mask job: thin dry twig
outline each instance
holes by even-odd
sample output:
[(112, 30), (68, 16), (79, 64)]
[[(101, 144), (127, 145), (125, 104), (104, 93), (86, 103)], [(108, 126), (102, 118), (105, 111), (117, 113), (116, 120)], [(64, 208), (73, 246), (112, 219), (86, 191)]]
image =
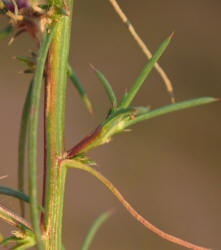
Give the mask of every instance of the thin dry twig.
[(77, 161), (73, 160), (63, 160), (62, 164), (63, 166), (61, 167), (70, 167), (80, 169), (90, 173), (90, 174), (94, 176), (107, 187), (120, 202), (133, 217), (142, 224), (148, 229), (166, 240), (174, 243), (187, 248), (195, 250), (210, 250), (210, 249), (198, 246), (198, 245), (193, 244), (186, 241), (164, 232), (152, 224), (138, 213), (126, 200), (123, 196), (113, 184), (105, 177), (99, 172), (88, 166)]
[(5, 207), (1, 204), (0, 205), (0, 217), (7, 222), (12, 225), (17, 226), (20, 224), (21, 224), (31, 230), (32, 230), (32, 227), (30, 223), (23, 218), (16, 214), (12, 211)]
[[(148, 60), (152, 57), (152, 53), (150, 51), (147, 46), (137, 33), (135, 29), (125, 14), (120, 7), (116, 0), (109, 0), (115, 11), (119, 16), (123, 22), (127, 27), (130, 33), (148, 59)], [(165, 72), (162, 68), (158, 63), (155, 63), (155, 68), (163, 80), (167, 89), (168, 93), (169, 91), (170, 98), (172, 103), (175, 103), (175, 98), (172, 84), (170, 80)]]
[(8, 177), (8, 175), (3, 175), (5, 176), (0, 176), (0, 180), (4, 179)]

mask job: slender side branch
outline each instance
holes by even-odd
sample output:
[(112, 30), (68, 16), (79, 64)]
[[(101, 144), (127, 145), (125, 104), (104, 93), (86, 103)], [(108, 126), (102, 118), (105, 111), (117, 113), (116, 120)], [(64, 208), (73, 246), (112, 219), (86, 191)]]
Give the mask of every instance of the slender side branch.
[[(149, 60), (150, 58), (151, 60), (152, 54), (145, 43), (143, 41), (137, 33), (135, 29), (125, 14), (120, 7), (116, 0), (109, 0), (114, 9), (119, 16), (123, 22), (127, 27), (131, 35), (137, 43), (138, 45)], [(163, 80), (167, 89), (167, 90), (169, 93), (171, 100), (172, 103), (175, 103), (175, 98), (173, 90), (173, 87), (171, 82), (167, 75), (160, 65), (157, 63), (155, 63), (155, 68)]]
[(92, 168), (78, 161), (74, 160), (65, 160), (61, 163), (63, 167), (68, 167), (80, 169), (85, 171), (89, 173), (94, 176), (107, 187), (133, 217), (147, 228), (161, 237), (169, 241), (187, 248), (197, 250), (210, 250), (207, 248), (201, 247), (188, 242), (171, 235), (164, 232), (156, 227), (148, 221), (141, 216), (125, 199), (122, 195), (112, 183), (100, 173)]

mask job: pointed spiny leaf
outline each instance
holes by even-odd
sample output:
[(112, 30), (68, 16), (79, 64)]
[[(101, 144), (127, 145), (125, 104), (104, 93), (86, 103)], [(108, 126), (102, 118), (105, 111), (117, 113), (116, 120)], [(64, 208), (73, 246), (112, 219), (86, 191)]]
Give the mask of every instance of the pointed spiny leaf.
[(163, 42), (154, 54), (146, 66), (145, 66), (140, 74), (128, 92), (128, 95), (125, 97), (123, 102), (121, 102), (120, 108), (124, 108), (128, 107), (134, 98), (144, 82), (147, 77), (151, 71), (155, 64), (166, 49), (169, 44), (171, 40), (171, 36), (168, 37), (168, 38), (163, 41)]
[(134, 119), (129, 121), (126, 123), (125, 124), (125, 128), (142, 121), (149, 119), (169, 113), (185, 109), (195, 107), (200, 105), (207, 104), (212, 102), (217, 101), (217, 99), (210, 97), (201, 97), (203, 98), (198, 98), (172, 104), (156, 109), (149, 112), (145, 114), (139, 115)]
[(111, 216), (112, 212), (111, 211), (107, 211), (98, 216), (91, 226), (84, 240), (82, 245), (81, 250), (88, 250), (91, 244), (91, 243), (100, 227), (102, 226), (107, 219)]
[(92, 65), (91, 66), (91, 67), (94, 71), (97, 77), (103, 86), (106, 93), (111, 103), (113, 108), (116, 108), (117, 106), (117, 99), (115, 94), (111, 86), (111, 85), (103, 74)]
[(79, 80), (76, 75), (74, 71), (69, 64), (67, 70), (68, 77), (69, 77), (71, 81), (74, 85), (82, 99), (86, 107), (91, 114), (93, 113), (92, 106), (90, 101)]

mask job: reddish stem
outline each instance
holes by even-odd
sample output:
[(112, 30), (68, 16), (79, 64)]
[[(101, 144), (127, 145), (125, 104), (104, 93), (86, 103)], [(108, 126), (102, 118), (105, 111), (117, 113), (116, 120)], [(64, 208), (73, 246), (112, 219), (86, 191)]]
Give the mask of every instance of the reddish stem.
[(99, 125), (93, 132), (88, 135), (77, 144), (65, 153), (67, 153), (67, 154), (65, 158), (66, 159), (70, 159), (74, 157), (90, 144), (98, 137), (101, 130), (101, 126)]

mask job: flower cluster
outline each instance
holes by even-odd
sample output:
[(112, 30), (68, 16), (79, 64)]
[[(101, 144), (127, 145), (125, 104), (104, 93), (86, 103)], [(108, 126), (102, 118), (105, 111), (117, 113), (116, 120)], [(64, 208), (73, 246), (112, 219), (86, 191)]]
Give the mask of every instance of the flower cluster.
[(39, 45), (43, 33), (45, 28), (45, 24), (48, 23), (48, 18), (47, 11), (40, 7), (32, 4), (27, 0), (0, 0), (0, 13), (5, 15), (9, 17), (9, 21), (10, 25), (12, 28), (12, 30), (16, 32), (12, 39), (12, 40), (19, 35), (24, 32), (26, 32), (32, 36), (37, 42)]
[(29, 4), (27, 0), (13, 0), (15, 1), (7, 0), (2, 0), (2, 4), (3, 3), (5, 8), (9, 11), (14, 12), (16, 11), (16, 7), (18, 10), (25, 8), (28, 8), (29, 6)]

